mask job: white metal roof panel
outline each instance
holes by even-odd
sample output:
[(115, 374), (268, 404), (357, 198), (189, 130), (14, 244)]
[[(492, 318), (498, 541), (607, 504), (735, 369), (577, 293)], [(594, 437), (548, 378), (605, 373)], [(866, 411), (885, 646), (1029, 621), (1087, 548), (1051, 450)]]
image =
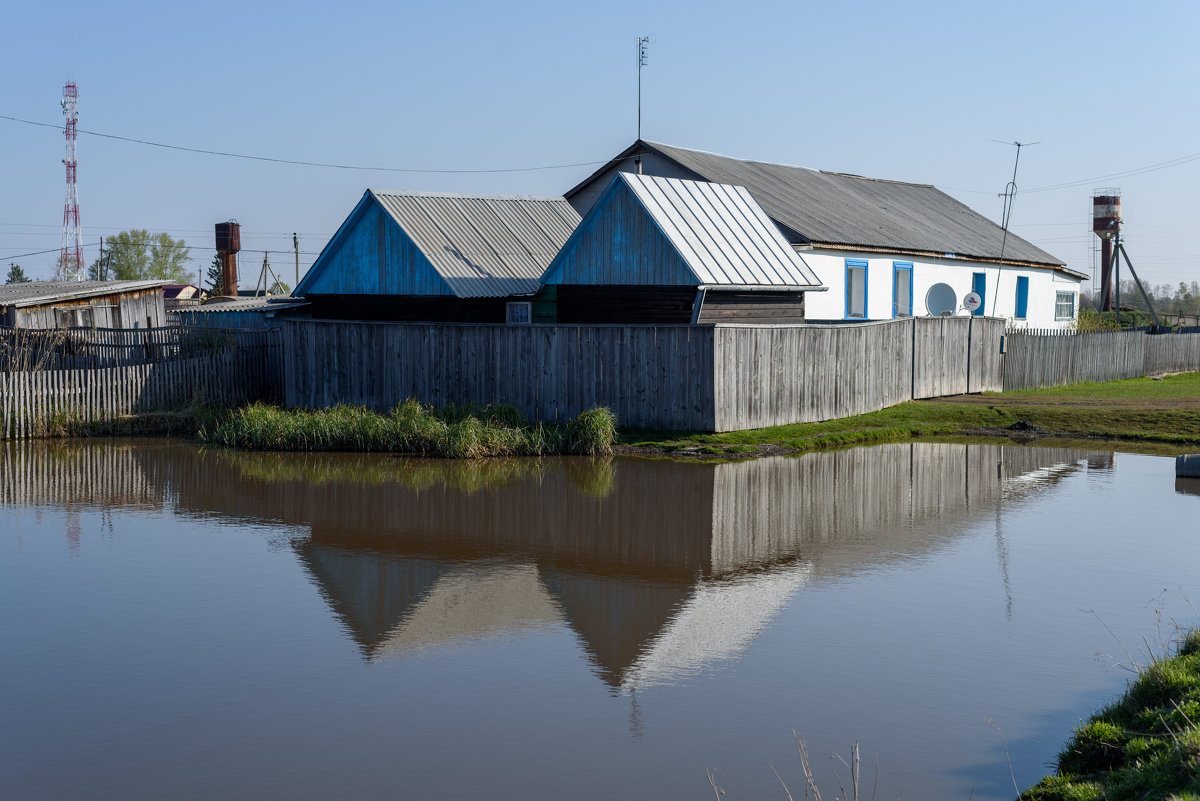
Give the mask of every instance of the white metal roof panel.
[(714, 286), (799, 287), (815, 289), (822, 288), (820, 280), (799, 254), (790, 245), (744, 187), (623, 173), (617, 179), (625, 181), (702, 284)]
[(500, 196), (478, 196), (447, 194), (394, 193), (370, 190), (383, 207), (412, 240), (458, 297), (501, 297), (536, 293), (540, 287), (540, 278), (580, 221), (578, 213), (562, 197)]

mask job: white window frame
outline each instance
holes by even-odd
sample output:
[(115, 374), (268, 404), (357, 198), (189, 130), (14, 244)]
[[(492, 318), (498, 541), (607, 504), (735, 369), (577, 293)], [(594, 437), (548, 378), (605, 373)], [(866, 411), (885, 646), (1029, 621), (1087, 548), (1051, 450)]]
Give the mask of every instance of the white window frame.
[[(1074, 292), (1070, 291), (1056, 291), (1055, 306), (1055, 321), (1073, 320), (1075, 318), (1076, 302), (1076, 296)], [(1064, 302), (1069, 302), (1070, 308), (1068, 316), (1061, 315), (1059, 309)]]
[(532, 302), (524, 301), (526, 302), (506, 302), (506, 323), (513, 325), (527, 325), (532, 324)]

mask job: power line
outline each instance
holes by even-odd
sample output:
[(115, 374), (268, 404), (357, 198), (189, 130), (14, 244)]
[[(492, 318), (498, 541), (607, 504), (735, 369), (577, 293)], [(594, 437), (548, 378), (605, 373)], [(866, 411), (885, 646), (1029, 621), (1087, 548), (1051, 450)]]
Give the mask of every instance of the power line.
[[(283, 164), (347, 170), (373, 171), (403, 173), (448, 174), (483, 174), (527, 172), (593, 166), (609, 163), (606, 161), (595, 161), (566, 164), (511, 168), (477, 169), (435, 169), (384, 167), (316, 162), (244, 154), (175, 145), (93, 131), (78, 129), (76, 133), (161, 148), (210, 155)], [(63, 130), (62, 126), (23, 119), (7, 115), (0, 115), (1, 119), (34, 126)]]

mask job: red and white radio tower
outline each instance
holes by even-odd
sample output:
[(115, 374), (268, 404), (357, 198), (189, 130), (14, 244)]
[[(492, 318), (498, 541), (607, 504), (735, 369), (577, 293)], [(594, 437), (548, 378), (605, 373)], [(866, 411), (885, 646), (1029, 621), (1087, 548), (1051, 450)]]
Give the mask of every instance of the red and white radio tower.
[(56, 278), (60, 280), (83, 281), (86, 275), (82, 252), (82, 242), (77, 185), (77, 161), (76, 148), (78, 112), (77, 107), (77, 86), (72, 80), (65, 84), (61, 104), (66, 120), (64, 129), (66, 142), (66, 156), (63, 161), (66, 169), (66, 196), (64, 208), (63, 237)]

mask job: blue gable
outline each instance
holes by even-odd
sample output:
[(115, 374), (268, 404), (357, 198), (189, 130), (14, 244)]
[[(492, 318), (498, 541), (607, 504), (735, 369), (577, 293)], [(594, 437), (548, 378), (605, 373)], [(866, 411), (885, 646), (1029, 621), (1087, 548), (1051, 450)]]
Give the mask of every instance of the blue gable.
[(697, 286), (699, 280), (625, 181), (619, 172), (561, 250), (541, 279), (544, 284), (629, 285), (658, 285)]
[(382, 206), (369, 190), (327, 245), (295, 291), (295, 295), (347, 294), (453, 296), (451, 289), (412, 240)]

